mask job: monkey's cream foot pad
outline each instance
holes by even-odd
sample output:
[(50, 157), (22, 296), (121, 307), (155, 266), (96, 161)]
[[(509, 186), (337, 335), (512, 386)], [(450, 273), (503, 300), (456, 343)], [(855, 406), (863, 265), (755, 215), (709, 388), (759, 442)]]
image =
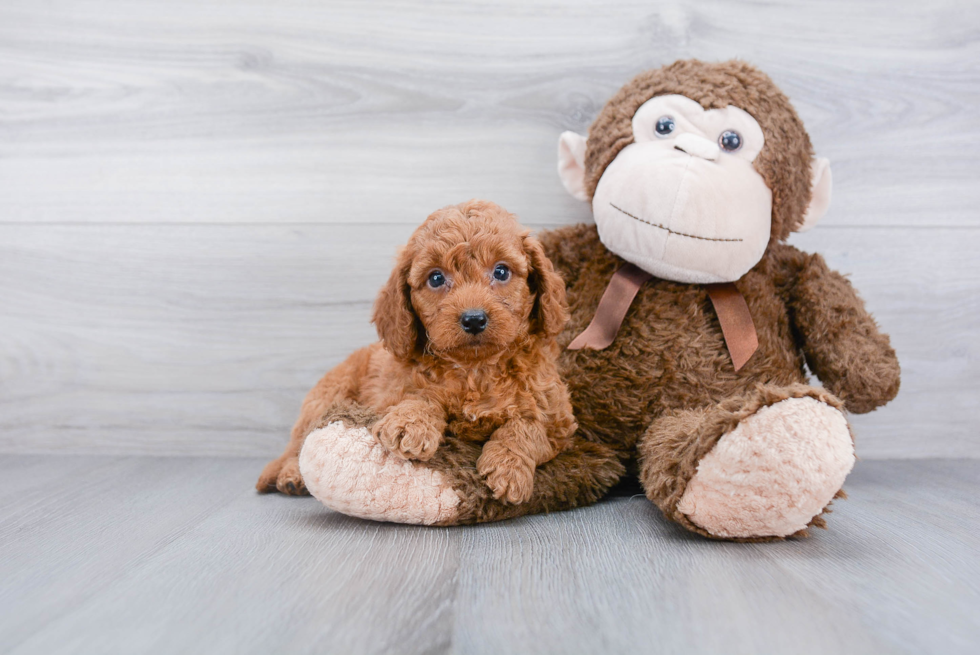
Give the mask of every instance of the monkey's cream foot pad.
[(841, 487), (855, 460), (852, 440), (846, 420), (840, 411), (816, 399), (807, 397), (788, 399), (762, 409), (741, 422), (734, 430), (722, 436), (717, 445), (700, 461), (697, 473), (690, 481), (678, 507), (692, 522), (719, 537), (738, 538), (773, 536), (788, 536), (804, 529), (829, 503)]
[(343, 422), (337, 421), (314, 431), (307, 438), (299, 458), (300, 469), (309, 492), (327, 507), (344, 514), (366, 519), (403, 523), (429, 525), (453, 519), (461, 500), (440, 472), (393, 455), (378, 443), (366, 427), (347, 427)]

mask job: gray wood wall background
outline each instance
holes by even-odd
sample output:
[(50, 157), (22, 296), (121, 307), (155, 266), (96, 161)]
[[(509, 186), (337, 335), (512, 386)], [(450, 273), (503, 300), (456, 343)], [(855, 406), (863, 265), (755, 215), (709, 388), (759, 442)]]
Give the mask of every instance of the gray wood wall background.
[(904, 373), (901, 395), (888, 407), (854, 420), (861, 457), (980, 457), (980, 400), (980, 2), (903, 0), (796, 2), (528, 2), (524, 0), (433, 2), (150, 0), (5, 0), (0, 6), (0, 452), (274, 455), (281, 448), (304, 393), (325, 370), (374, 337), (368, 311), (398, 246), (432, 209), (476, 196), (496, 200), (536, 229), (590, 220), (589, 208), (567, 197), (555, 173), (556, 139), (563, 128), (584, 131), (607, 97), (635, 73), (681, 58), (746, 59), (767, 71), (793, 100), (821, 154), (832, 159), (836, 192), (830, 213), (815, 231), (792, 238), (803, 249), (823, 252), (833, 266), (850, 275), (898, 350)]

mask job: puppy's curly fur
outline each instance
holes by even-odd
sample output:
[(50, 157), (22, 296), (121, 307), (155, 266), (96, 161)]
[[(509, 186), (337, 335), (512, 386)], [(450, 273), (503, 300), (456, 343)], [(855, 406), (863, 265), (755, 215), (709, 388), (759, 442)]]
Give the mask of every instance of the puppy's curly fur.
[[(434, 455), (447, 431), (459, 439), (485, 442), (476, 467), (496, 498), (515, 505), (531, 498), (535, 468), (566, 448), (576, 427), (567, 389), (557, 373), (558, 346), (555, 339), (568, 320), (564, 283), (555, 272), (540, 243), (512, 215), (493, 203), (475, 200), (437, 210), (414, 232), (375, 304), (373, 320), (382, 341), (353, 353), (347, 360), (325, 375), (307, 396), (285, 452), (266, 466), (256, 486), (259, 491), (306, 494), (296, 459), (306, 437), (329, 408), (346, 399), (373, 409), (381, 416), (371, 427), (380, 444), (401, 457), (426, 461)], [(464, 330), (462, 317), (465, 312), (483, 312), (485, 328)]]

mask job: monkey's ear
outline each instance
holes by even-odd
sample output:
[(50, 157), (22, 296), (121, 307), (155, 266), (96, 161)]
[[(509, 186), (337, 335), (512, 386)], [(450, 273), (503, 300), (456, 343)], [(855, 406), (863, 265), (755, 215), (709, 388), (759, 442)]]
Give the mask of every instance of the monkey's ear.
[(420, 324), (411, 302), (411, 292), (408, 282), (408, 276), (413, 258), (407, 246), (399, 254), (398, 261), (387, 282), (380, 292), (375, 302), (372, 320), (375, 324), (378, 334), (386, 349), (400, 359), (406, 359), (419, 350)]
[(586, 191), (585, 182), (585, 155), (587, 138), (571, 131), (564, 131), (560, 136), (558, 147), (558, 173), (565, 188), (574, 198), (587, 203), (590, 199)]
[(803, 232), (813, 228), (824, 215), (828, 209), (831, 201), (832, 189), (832, 175), (829, 161), (825, 158), (818, 157), (813, 160), (812, 167), (811, 199), (802, 223), (795, 231)]

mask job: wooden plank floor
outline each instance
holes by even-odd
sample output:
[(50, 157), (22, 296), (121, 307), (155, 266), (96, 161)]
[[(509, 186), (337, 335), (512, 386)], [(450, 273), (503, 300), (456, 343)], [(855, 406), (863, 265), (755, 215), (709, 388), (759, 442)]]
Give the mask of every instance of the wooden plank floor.
[(733, 544), (708, 541), (666, 523), (644, 497), (618, 497), (581, 510), (474, 527), (424, 528), (367, 522), (326, 511), (315, 500), (256, 495), (250, 487), (262, 461), (249, 458), (197, 458), (5, 455), (0, 466), (0, 653), (387, 653), (973, 653), (980, 636), (980, 509), (980, 463), (974, 460), (862, 461), (848, 481), (850, 499), (836, 503), (828, 531), (818, 531), (811, 539), (768, 544)]

